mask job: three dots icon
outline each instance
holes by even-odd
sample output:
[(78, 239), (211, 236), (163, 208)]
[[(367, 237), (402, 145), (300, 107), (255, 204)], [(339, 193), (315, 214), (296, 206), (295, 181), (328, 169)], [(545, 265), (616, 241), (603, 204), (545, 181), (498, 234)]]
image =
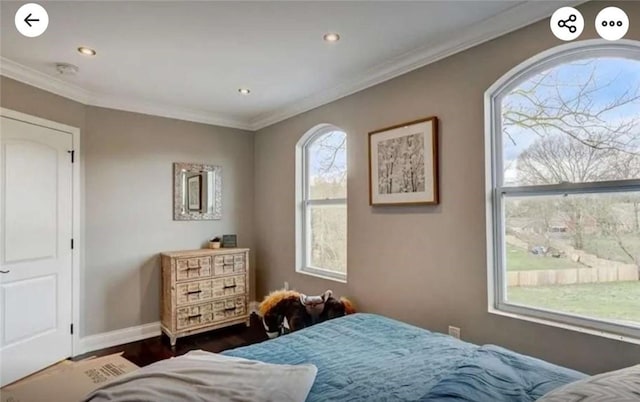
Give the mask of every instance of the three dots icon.
[(616, 26), (621, 27), (623, 26), (623, 22), (619, 20), (620, 21), (613, 21), (614, 20), (607, 22), (608, 21), (603, 21), (601, 22), (601, 26), (605, 27), (609, 26), (612, 27)]
[(619, 40), (625, 36), (629, 27), (629, 19), (626, 13), (621, 9), (617, 7), (606, 7), (600, 11), (596, 17), (595, 26), (597, 32), (603, 39), (611, 41)]

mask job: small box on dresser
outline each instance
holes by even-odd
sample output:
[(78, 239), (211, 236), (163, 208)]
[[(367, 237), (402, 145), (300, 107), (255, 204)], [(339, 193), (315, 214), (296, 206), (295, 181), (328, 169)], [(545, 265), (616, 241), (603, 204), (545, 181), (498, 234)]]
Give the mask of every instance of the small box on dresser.
[(172, 347), (176, 344), (177, 338), (241, 323), (250, 324), (249, 311), (249, 249), (241, 248), (231, 249), (204, 249), (161, 253), (162, 267), (162, 286), (161, 329), (169, 337)]

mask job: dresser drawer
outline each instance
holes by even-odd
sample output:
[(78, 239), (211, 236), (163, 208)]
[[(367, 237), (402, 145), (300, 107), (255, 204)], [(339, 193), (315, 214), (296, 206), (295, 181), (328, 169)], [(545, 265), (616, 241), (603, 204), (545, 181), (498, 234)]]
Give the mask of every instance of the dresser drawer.
[(195, 327), (212, 322), (213, 320), (213, 306), (210, 302), (206, 304), (179, 308), (176, 310), (177, 316), (177, 329), (183, 329), (191, 327)]
[(242, 274), (245, 272), (246, 268), (245, 254), (230, 254), (232, 255), (218, 256), (214, 257), (214, 275), (219, 275)]
[(213, 306), (214, 316), (213, 318), (214, 322), (228, 320), (236, 317), (246, 315), (246, 296), (238, 296), (236, 297), (213, 302)]
[(232, 298), (220, 300), (194, 306), (177, 308), (177, 329), (180, 330), (209, 324), (230, 319), (237, 317), (244, 316), (246, 311), (246, 296), (241, 296)]
[(207, 301), (213, 298), (213, 292), (212, 281), (210, 280), (204, 280), (193, 282), (176, 284), (176, 304), (179, 306), (190, 303), (201, 301)]
[(238, 253), (236, 254), (232, 254), (221, 256), (215, 256), (214, 261), (216, 265), (229, 264), (231, 264), (239, 262), (244, 262), (245, 260), (245, 254), (243, 253)]
[(192, 257), (190, 258), (180, 258), (176, 259), (176, 280), (181, 281), (193, 279), (211, 277), (211, 257)]
[(240, 295), (245, 294), (246, 290), (245, 277), (244, 275), (236, 275), (227, 277), (214, 279), (212, 281), (213, 293), (214, 297), (218, 297)]
[(195, 302), (207, 301), (214, 298), (244, 294), (246, 293), (245, 275), (236, 275), (227, 277), (204, 280), (186, 283), (181, 283), (176, 285), (176, 304), (179, 306)]

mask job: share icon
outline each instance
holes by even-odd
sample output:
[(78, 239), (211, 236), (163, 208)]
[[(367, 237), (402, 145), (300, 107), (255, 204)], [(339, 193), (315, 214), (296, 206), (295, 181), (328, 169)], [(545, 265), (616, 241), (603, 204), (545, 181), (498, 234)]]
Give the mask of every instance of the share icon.
[(570, 33), (574, 33), (577, 31), (577, 27), (574, 25), (570, 25), (569, 22), (576, 22), (577, 18), (575, 14), (571, 14), (567, 19), (558, 21), (558, 26), (561, 28), (566, 28), (568, 29)]
[(569, 41), (578, 38), (584, 29), (584, 19), (581, 13), (577, 9), (570, 7), (563, 7), (555, 11), (550, 20), (550, 26), (551, 30), (556, 37), (564, 41)]

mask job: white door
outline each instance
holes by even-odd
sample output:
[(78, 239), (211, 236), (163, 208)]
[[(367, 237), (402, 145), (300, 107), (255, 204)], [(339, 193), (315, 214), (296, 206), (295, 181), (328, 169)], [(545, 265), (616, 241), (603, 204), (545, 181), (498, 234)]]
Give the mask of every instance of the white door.
[(72, 336), (69, 329), (72, 319), (72, 252), (71, 248), (72, 226), (72, 166), (71, 162), (72, 134), (4, 117), (0, 118), (0, 366), (0, 385), (5, 385), (70, 356), (72, 351)]

